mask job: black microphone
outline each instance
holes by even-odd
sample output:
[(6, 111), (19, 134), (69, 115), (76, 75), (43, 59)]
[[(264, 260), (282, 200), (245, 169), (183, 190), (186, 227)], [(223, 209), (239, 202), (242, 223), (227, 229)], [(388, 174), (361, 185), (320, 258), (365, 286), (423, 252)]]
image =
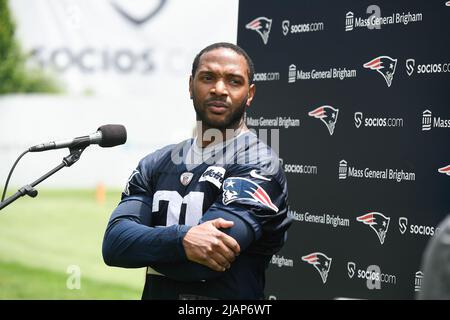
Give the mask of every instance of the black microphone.
[(66, 148), (84, 148), (92, 144), (97, 144), (102, 147), (112, 147), (126, 143), (127, 137), (127, 133), (125, 127), (122, 125), (118, 125), (110, 124), (108, 125), (104, 125), (98, 128), (96, 132), (87, 136), (75, 137), (77, 138), (58, 141), (54, 141), (33, 146), (29, 148), (28, 152), (38, 152), (55, 149)]

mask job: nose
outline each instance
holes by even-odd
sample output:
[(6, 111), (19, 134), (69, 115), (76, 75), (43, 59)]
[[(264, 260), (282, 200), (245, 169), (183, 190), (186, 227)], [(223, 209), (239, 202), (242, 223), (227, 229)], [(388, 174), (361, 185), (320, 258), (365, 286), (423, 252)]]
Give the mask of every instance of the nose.
[(214, 86), (212, 88), (211, 93), (217, 95), (221, 96), (226, 95), (228, 95), (227, 89), (225, 84), (224, 81), (219, 79), (219, 80), (216, 81)]

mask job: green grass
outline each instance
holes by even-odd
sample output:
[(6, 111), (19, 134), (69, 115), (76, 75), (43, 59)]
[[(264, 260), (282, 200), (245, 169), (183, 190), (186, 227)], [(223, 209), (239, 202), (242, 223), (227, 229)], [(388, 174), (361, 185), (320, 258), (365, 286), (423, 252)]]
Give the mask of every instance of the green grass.
[[(140, 295), (140, 291), (126, 286), (115, 285), (85, 278), (81, 275), (79, 286), (76, 287), (70, 286), (71, 282), (68, 274), (54, 272), (47, 269), (43, 269), (28, 267), (15, 263), (0, 263), (0, 300), (13, 299), (81, 299), (85, 300), (104, 299), (139, 299)], [(66, 283), (69, 282), (69, 287)]]
[[(120, 191), (107, 192), (105, 203), (99, 204), (95, 199), (95, 192), (88, 190), (40, 190), (37, 198), (33, 199), (25, 197), (18, 200), (0, 212), (0, 299), (140, 299), (145, 276), (144, 269), (133, 269), (111, 268), (104, 264), (101, 253), (101, 248), (104, 231), (111, 213), (117, 204), (120, 196)], [(65, 286), (70, 274), (67, 273), (68, 267), (74, 265), (81, 271), (81, 290), (70, 290)]]

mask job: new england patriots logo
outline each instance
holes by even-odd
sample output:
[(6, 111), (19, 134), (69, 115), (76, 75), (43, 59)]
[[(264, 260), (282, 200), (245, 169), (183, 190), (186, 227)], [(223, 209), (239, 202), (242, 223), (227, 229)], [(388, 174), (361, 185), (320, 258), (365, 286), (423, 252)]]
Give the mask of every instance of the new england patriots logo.
[(449, 175), (450, 177), (450, 165), (448, 165), (444, 167), (438, 169), (438, 172)]
[(257, 184), (248, 179), (244, 178), (236, 177), (230, 177), (232, 178), (227, 178), (223, 184), (223, 203), (226, 205), (233, 202), (241, 200), (248, 201), (260, 204), (278, 213), (278, 208), (272, 203), (271, 199), (265, 190)]
[(390, 87), (391, 86), (396, 67), (397, 59), (392, 59), (391, 57), (387, 56), (380, 56), (364, 64), (363, 67), (366, 68), (377, 71), (378, 72), (382, 75), (386, 82), (388, 87)]
[(259, 33), (259, 34), (262, 38), (265, 45), (267, 44), (270, 31), (272, 22), (272, 19), (269, 19), (265, 17), (258, 17), (247, 24), (246, 27), (248, 29), (253, 30)]
[(319, 273), (321, 277), (324, 284), (326, 283), (328, 275), (331, 265), (332, 259), (328, 257), (324, 254), (319, 252), (316, 252), (302, 257), (302, 260), (309, 263), (313, 265), (314, 267)]
[(309, 116), (314, 117), (321, 120), (327, 127), (329, 131), (330, 135), (333, 135), (335, 127), (337, 120), (339, 110), (334, 108), (330, 106), (321, 106), (308, 113)]
[(381, 244), (383, 244), (388, 230), (390, 218), (383, 215), (383, 214), (376, 212), (370, 212), (370, 213), (360, 216), (356, 218), (357, 220), (358, 221), (370, 226), (376, 233), (379, 239)]

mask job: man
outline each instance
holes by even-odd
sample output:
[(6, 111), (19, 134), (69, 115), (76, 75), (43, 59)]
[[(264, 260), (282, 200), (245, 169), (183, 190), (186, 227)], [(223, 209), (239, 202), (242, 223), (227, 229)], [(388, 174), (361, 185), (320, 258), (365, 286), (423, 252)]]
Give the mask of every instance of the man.
[(216, 43), (205, 48), (195, 58), (189, 83), (189, 91), (197, 116), (197, 137), (182, 142), (177, 145), (169, 145), (143, 158), (129, 179), (120, 203), (113, 213), (106, 230), (103, 245), (103, 257), (107, 265), (131, 268), (147, 267), (147, 275), (142, 299), (264, 299), (265, 271), (272, 256), (283, 246), (287, 230), (291, 222), (287, 215), (287, 184), (277, 156), (268, 146), (260, 141), (245, 125), (244, 116), (254, 97), (256, 87), (252, 82), (254, 71), (253, 63), (245, 51), (236, 45), (225, 43)]
[(421, 300), (450, 300), (450, 215), (448, 215), (439, 225), (433, 238), (430, 239), (427, 245), (422, 258), (422, 269), (424, 273), (421, 290), (416, 297)]

